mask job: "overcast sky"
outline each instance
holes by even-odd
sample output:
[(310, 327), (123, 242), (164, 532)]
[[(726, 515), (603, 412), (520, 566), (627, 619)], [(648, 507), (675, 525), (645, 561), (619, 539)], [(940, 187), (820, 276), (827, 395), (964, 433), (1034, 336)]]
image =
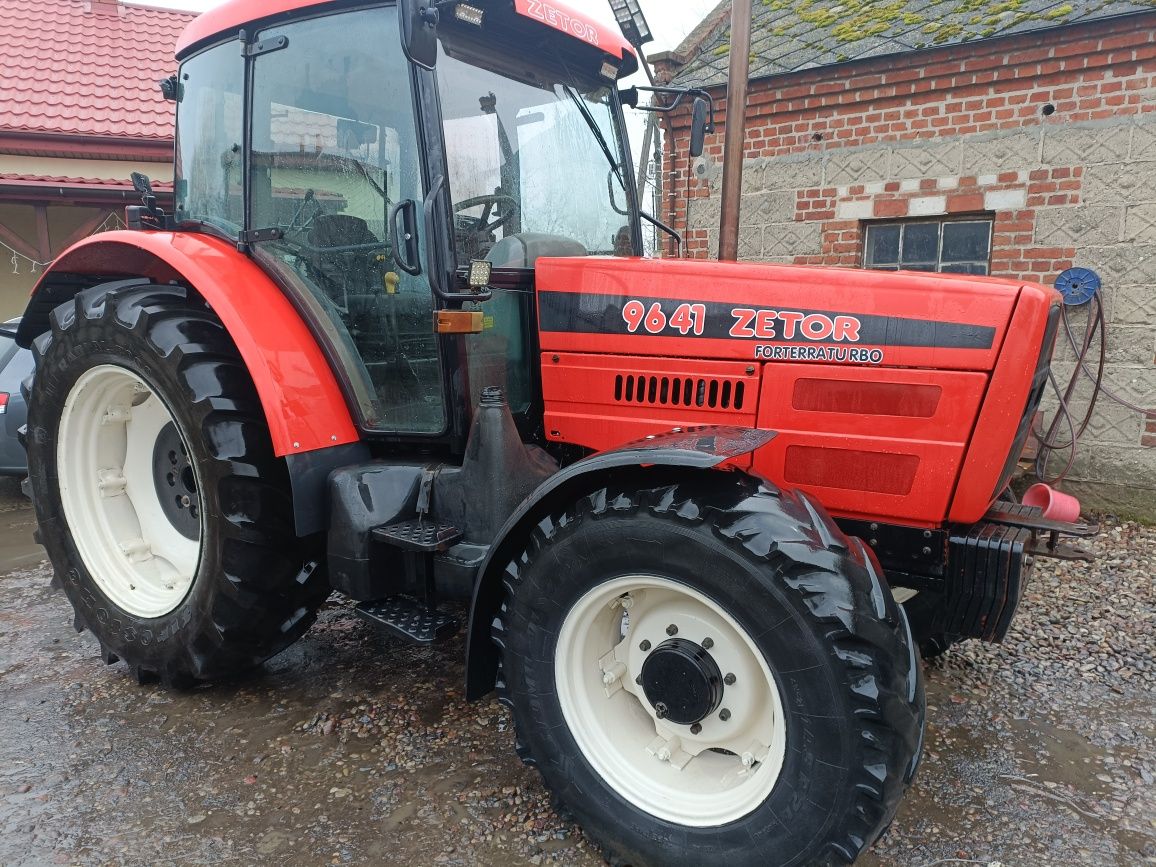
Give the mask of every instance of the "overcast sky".
[[(676, 47), (681, 41), (717, 4), (718, 0), (642, 0), (642, 8), (655, 36), (655, 42), (645, 46), (648, 54)], [(220, 4), (224, 0), (141, 0), (146, 5), (201, 11)], [(570, 0), (570, 5), (587, 7), (589, 13), (611, 25), (616, 26), (607, 1), (603, 0)]]

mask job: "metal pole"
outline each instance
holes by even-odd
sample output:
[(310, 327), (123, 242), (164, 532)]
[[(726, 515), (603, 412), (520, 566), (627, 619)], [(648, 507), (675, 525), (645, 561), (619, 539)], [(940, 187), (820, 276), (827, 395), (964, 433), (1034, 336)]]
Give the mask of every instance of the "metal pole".
[[(656, 125), (657, 113), (649, 112), (647, 118), (647, 123), (641, 152), (639, 169), (637, 177), (638, 189), (638, 198), (641, 203), (646, 185), (646, 169), (650, 160), (650, 149)], [(652, 88), (655, 84), (655, 79), (648, 60), (640, 45), (636, 47), (640, 63)], [(653, 94), (651, 98), (653, 104), (654, 98)]]
[[(663, 169), (662, 136), (657, 117), (654, 122), (655, 135), (653, 139), (655, 175), (654, 176), (652, 213), (657, 214), (661, 213), (663, 191)], [(659, 230), (652, 226), (654, 245), (654, 249), (658, 252)]]
[(744, 147), (751, 36), (752, 0), (733, 0), (732, 8), (730, 61), (725, 123), (722, 196), (718, 260), (736, 261), (738, 257), (738, 227), (740, 215)]
[(637, 193), (640, 202), (643, 197), (648, 179), (647, 169), (652, 158), (651, 147), (656, 126), (656, 113), (651, 112), (648, 117), (641, 151), (637, 179)]

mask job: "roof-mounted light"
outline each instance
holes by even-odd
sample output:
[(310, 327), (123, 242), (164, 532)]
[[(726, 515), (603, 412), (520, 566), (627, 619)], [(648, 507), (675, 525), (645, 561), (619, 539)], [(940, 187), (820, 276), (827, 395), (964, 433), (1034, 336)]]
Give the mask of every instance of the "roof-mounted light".
[(653, 41), (653, 36), (640, 6), (640, 0), (609, 0), (611, 9), (624, 36), (635, 48), (640, 48), (644, 44)]

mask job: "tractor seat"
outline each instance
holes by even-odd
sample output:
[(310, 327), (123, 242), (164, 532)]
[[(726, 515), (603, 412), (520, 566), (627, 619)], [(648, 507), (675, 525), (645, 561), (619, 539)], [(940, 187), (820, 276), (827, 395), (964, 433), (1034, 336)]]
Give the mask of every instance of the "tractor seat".
[[(370, 230), (366, 221), (362, 218), (346, 214), (319, 214), (314, 218), (309, 234), (309, 245), (316, 248), (338, 248), (380, 244), (380, 239)], [(332, 254), (323, 253), (322, 255), (341, 255), (336, 253)]]
[[(348, 309), (370, 306), (382, 290), (382, 267), (378, 257), (386, 251), (381, 241), (370, 229), (365, 219), (345, 214), (320, 214), (314, 220), (309, 232), (308, 243), (312, 249), (309, 262), (312, 275), (336, 303)], [(343, 249), (351, 247), (365, 247), (357, 250)]]

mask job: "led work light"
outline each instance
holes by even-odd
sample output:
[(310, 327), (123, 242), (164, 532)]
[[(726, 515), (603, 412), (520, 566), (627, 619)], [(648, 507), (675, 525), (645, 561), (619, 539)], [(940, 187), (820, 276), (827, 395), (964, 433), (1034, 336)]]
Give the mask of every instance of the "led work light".
[(611, 8), (622, 32), (626, 38), (635, 48), (639, 48), (644, 44), (653, 41), (653, 36), (640, 7), (640, 0), (609, 0)]
[(493, 266), (492, 263), (486, 260), (474, 260), (470, 263), (467, 282), (470, 287), (476, 289), (484, 288), (488, 286), (491, 279)]

